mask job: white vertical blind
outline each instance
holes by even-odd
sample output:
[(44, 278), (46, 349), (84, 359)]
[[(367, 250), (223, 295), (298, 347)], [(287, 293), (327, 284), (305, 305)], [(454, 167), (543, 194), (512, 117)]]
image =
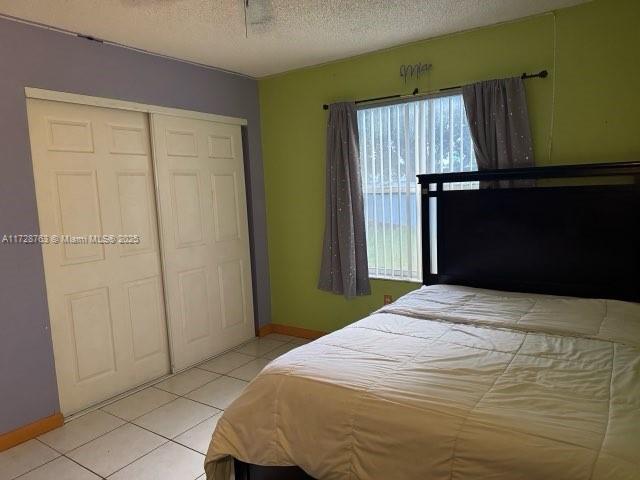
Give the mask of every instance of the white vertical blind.
[[(420, 281), (422, 277), (421, 265), (420, 198), (416, 175), (421, 173), (442, 172), (472, 171), (477, 169), (461, 94), (455, 94), (411, 102), (359, 109), (358, 115), (369, 268), (371, 277), (415, 281)], [(448, 188), (477, 188), (477, 181), (449, 185)]]

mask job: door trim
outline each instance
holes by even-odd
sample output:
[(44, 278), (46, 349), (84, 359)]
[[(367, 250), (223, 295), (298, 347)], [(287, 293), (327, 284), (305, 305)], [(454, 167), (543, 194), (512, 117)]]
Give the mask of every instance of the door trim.
[(155, 113), (172, 116), (190, 118), (210, 121), (227, 124), (244, 126), (248, 123), (246, 119), (201, 112), (152, 105), (100, 97), (89, 96), (71, 93), (48, 90), (30, 87), (25, 87), (25, 97), (29, 98), (54, 101), (106, 108), (134, 111), (152, 114)]

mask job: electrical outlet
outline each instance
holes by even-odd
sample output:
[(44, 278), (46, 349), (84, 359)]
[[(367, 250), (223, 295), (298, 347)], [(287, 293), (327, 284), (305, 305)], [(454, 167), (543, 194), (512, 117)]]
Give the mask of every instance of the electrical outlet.
[(392, 296), (390, 295), (384, 295), (384, 305), (387, 305), (393, 302)]

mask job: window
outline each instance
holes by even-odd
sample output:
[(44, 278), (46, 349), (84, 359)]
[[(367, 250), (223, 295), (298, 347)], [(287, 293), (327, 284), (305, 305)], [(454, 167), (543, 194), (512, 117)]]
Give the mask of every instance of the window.
[[(359, 109), (358, 116), (369, 269), (370, 277), (414, 281), (421, 281), (422, 269), (420, 223), (420, 198), (416, 175), (420, 173), (470, 171), (477, 170), (471, 139), (461, 94), (455, 94), (398, 104)], [(477, 188), (477, 182), (450, 185), (449, 188)]]

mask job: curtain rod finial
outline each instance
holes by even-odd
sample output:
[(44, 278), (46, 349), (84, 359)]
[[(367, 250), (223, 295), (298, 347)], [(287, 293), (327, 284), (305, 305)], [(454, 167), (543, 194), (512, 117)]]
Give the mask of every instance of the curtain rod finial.
[(522, 79), (537, 78), (545, 78), (549, 75), (547, 70), (541, 70), (541, 71), (537, 73), (527, 74), (526, 72), (522, 74), (520, 78)]

